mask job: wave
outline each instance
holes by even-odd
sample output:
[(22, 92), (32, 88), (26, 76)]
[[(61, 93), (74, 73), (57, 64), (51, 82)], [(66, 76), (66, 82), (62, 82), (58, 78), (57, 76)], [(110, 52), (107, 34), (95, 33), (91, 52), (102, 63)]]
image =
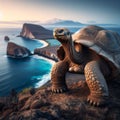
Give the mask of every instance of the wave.
[[(33, 76), (32, 79), (39, 81), (35, 84), (35, 88), (41, 87), (42, 86), (48, 82), (51, 78), (51, 76), (50, 72), (42, 76)], [(56, 62), (54, 61), (49, 59), (41, 56), (35, 55), (34, 54), (33, 58), (38, 59), (42, 59), (47, 61), (52, 65)]]
[[(49, 81), (51, 77), (50, 73), (46, 74), (42, 76), (36, 76), (36, 79), (40, 81), (35, 84), (35, 88), (38, 88), (42, 86)], [(35, 76), (34, 75), (34, 77), (35, 77)]]
[(40, 48), (42, 48), (48, 46), (49, 44), (43, 40), (35, 39), (34, 40), (43, 44)]
[(42, 59), (48, 61), (51, 65), (52, 63), (52, 65), (56, 62), (52, 60), (41, 56), (35, 55), (34, 54), (33, 58), (38, 59)]

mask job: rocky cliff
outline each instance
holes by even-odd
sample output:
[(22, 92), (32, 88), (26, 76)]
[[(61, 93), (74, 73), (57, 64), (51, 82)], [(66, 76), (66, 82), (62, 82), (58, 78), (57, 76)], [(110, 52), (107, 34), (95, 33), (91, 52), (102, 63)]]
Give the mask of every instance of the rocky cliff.
[(39, 25), (25, 23), (24, 25), (23, 23), (23, 26), (22, 30), (20, 34), (21, 37), (24, 37), (32, 39), (48, 39), (53, 38), (53, 32), (50, 30), (46, 29), (43, 27)]
[(7, 55), (11, 56), (9, 57), (18, 58), (24, 58), (30, 56), (31, 54), (30, 50), (29, 50), (26, 48), (22, 46), (16, 44), (12, 42), (9, 42), (7, 46)]
[(58, 61), (57, 53), (56, 53), (58, 46), (53, 46), (55, 47), (51, 46), (47, 47), (49, 46), (42, 48), (37, 48), (34, 50), (34, 54), (36, 54), (47, 58), (51, 59), (55, 61)]
[(89, 89), (83, 79), (79, 77), (79, 81), (76, 81), (76, 79), (73, 80), (75, 81), (67, 80), (68, 88), (69, 86), (69, 91), (65, 93), (59, 94), (52, 94), (50, 86), (52, 86), (50, 82), (41, 88), (40, 88), (35, 92), (31, 92), (31, 90), (25, 91), (21, 93), (17, 96), (18, 98), (18, 102), (15, 102), (14, 94), (13, 94), (11, 99), (5, 99), (1, 100), (0, 105), (0, 119), (3, 120), (120, 120), (120, 98), (119, 93), (120, 95), (119, 87), (120, 89), (120, 84), (116, 81), (109, 81), (108, 85), (109, 87), (110, 96), (105, 106), (97, 107), (92, 106), (86, 102), (86, 97), (87, 97), (89, 93)]

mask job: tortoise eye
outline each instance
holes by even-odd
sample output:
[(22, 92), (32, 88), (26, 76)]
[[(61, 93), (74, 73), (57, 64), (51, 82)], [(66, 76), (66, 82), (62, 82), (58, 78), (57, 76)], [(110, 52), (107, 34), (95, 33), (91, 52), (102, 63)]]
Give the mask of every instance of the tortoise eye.
[(64, 30), (62, 29), (57, 32), (62, 33), (63, 33)]

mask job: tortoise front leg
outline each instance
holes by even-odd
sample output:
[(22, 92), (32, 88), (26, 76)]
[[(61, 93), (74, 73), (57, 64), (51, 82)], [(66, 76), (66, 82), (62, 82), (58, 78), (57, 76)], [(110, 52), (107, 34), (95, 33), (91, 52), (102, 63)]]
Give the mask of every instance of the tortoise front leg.
[(91, 61), (93, 62), (89, 62), (85, 67), (85, 71), (84, 69), (87, 84), (90, 90), (90, 95), (88, 96), (88, 100), (91, 104), (99, 106), (100, 105), (105, 103), (107, 98), (108, 98), (108, 93), (109, 95), (108, 90), (108, 88), (104, 77), (102, 71), (100, 69), (99, 63), (96, 61)]
[(51, 73), (52, 87), (52, 91), (56, 93), (60, 93), (64, 92), (68, 90), (65, 79), (66, 71), (67, 73), (69, 66), (68, 68), (68, 63), (64, 61), (59, 61), (61, 62), (57, 62), (53, 67)]

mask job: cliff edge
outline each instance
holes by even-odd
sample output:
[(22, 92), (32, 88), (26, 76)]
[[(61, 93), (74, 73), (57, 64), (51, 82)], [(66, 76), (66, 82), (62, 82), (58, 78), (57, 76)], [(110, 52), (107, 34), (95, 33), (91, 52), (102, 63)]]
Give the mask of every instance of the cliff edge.
[(20, 34), (21, 37), (23, 37), (31, 39), (52, 39), (53, 37), (53, 32), (50, 30), (46, 29), (43, 27), (39, 25), (32, 24), (26, 23), (24, 23), (23, 26), (22, 30)]
[[(13, 95), (12, 98), (10, 102), (8, 101), (11, 99), (6, 99), (6, 100), (6, 104), (1, 103), (0, 109), (0, 119), (3, 120), (8, 120), (6, 119), (13, 120), (39, 120), (37, 119), (44, 120), (119, 120), (120, 118), (120, 98), (119, 93), (120, 95), (119, 87), (120, 89), (120, 83), (119, 83), (115, 81), (110, 81), (108, 85), (109, 87), (110, 96), (107, 102), (109, 103), (104, 106), (98, 107), (96, 107), (92, 106), (86, 102), (86, 98), (89, 94), (89, 90), (85, 81), (81, 78), (80, 82), (75, 80), (73, 81), (68, 80), (67, 83), (69, 90), (68, 92), (60, 94), (55, 94), (51, 92), (51, 87), (50, 89), (51, 84), (50, 82), (45, 85), (37, 90), (36, 91), (32, 90), (20, 93), (18, 96), (18, 102), (14, 102), (15, 100)], [(5, 100), (1, 100), (4, 101), (5, 101)]]

